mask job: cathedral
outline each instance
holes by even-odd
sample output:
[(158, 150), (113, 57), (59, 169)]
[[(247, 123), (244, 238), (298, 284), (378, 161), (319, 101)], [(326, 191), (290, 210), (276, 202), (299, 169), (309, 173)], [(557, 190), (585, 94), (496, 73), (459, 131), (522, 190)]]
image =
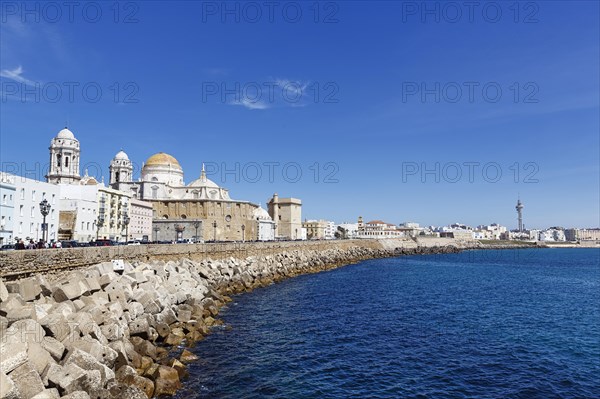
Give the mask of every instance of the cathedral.
[(140, 177), (136, 182), (133, 178), (133, 165), (126, 153), (120, 150), (112, 160), (109, 167), (110, 177), (110, 186), (114, 189), (130, 194), (134, 198), (151, 202), (153, 207), (153, 241), (193, 240), (216, 241), (248, 241), (273, 239), (275, 232), (275, 224), (264, 209), (250, 202), (231, 199), (228, 191), (207, 178), (203, 165), (199, 177), (186, 185), (184, 181), (184, 172), (178, 161), (171, 155), (161, 152), (150, 156), (143, 165)]

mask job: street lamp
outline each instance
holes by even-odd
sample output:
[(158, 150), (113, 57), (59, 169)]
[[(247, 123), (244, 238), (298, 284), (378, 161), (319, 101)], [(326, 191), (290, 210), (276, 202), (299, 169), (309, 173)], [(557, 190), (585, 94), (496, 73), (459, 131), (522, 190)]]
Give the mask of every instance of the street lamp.
[(130, 222), (130, 219), (128, 215), (125, 215), (124, 218), (123, 223), (125, 224), (126, 234), (125, 241), (127, 242), (129, 240), (128, 231), (128, 226)]
[(185, 226), (181, 224), (177, 224), (173, 227), (175, 227), (176, 235), (176, 242), (183, 238), (183, 231), (185, 230)]
[(214, 231), (213, 237), (213, 241), (216, 242), (216, 235), (217, 223), (215, 220), (212, 225), (213, 225), (213, 233)]
[(246, 229), (245, 225), (243, 225), (241, 226), (242, 232), (242, 241), (244, 244), (245, 240), (245, 227)]
[(155, 234), (155, 243), (158, 242), (158, 233), (160, 230), (161, 229), (157, 226), (156, 225), (153, 229)]
[(200, 221), (196, 221), (192, 223), (195, 228), (196, 233), (195, 234), (195, 242), (197, 243), (199, 241), (198, 236), (198, 230), (200, 226)]
[(51, 206), (50, 205), (46, 199), (42, 200), (39, 205), (40, 206), (40, 210), (43, 217), (43, 222), (42, 226), (43, 238), (44, 242), (47, 242), (47, 230), (46, 218), (50, 211)]
[(99, 233), (100, 229), (104, 224), (104, 218), (103, 216), (99, 216), (97, 220), (97, 232), (96, 241), (97, 241), (99, 237)]

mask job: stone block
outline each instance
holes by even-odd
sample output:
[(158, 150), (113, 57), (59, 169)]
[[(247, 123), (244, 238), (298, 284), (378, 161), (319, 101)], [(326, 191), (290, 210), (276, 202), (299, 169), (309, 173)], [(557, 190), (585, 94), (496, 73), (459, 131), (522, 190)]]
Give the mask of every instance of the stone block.
[(40, 343), (45, 336), (46, 332), (40, 323), (32, 319), (24, 319), (15, 322), (7, 329), (2, 339), (4, 342), (16, 342), (14, 343), (23, 342), (35, 342)]
[(65, 346), (61, 342), (56, 339), (52, 337), (46, 336), (42, 341), (40, 345), (45, 350), (52, 356), (55, 361), (60, 361), (64, 354), (65, 350)]
[(129, 323), (129, 329), (130, 335), (135, 335), (142, 336), (147, 338), (148, 336), (148, 332), (150, 327), (147, 320), (144, 318), (139, 318)]
[(0, 370), (6, 373), (9, 373), (26, 362), (27, 360), (27, 355), (28, 345), (26, 342), (22, 343), (18, 343), (0, 342)]
[(166, 366), (160, 365), (155, 372), (153, 376), (155, 383), (155, 389), (154, 394), (157, 396), (163, 395), (167, 395), (171, 396), (175, 394), (177, 390), (181, 387), (181, 383), (179, 379), (179, 375), (177, 371), (173, 368)]
[(78, 279), (61, 285), (54, 288), (52, 296), (58, 302), (63, 302), (63, 301), (76, 299), (80, 297), (89, 291), (89, 287), (82, 281)]
[[(5, 310), (6, 317), (9, 323), (13, 323), (20, 320), (27, 319), (33, 319), (35, 316), (35, 312), (34, 305), (30, 303), (26, 305), (20, 306), (19, 307), (7, 306)], [(4, 303), (9, 303), (8, 301)]]
[(89, 288), (89, 292), (93, 293), (101, 290), (102, 288), (99, 282), (99, 279), (95, 277), (87, 277), (85, 280)]
[(41, 344), (37, 343), (30, 343), (28, 346), (28, 356), (29, 362), (34, 368), (37, 373), (41, 375), (46, 368), (52, 363), (55, 363), (55, 361), (48, 351), (43, 348)]
[(76, 391), (64, 396), (62, 396), (62, 399), (90, 399), (90, 397), (88, 393), (84, 391)]
[(32, 301), (39, 297), (42, 291), (38, 281), (36, 278), (30, 277), (32, 278), (27, 278), (16, 281), (15, 282), (7, 283), (6, 287), (10, 293), (16, 293), (20, 294), (24, 301)]
[(57, 389), (55, 388), (49, 388), (51, 389), (46, 389), (33, 397), (30, 399), (60, 399), (60, 395)]
[(15, 369), (9, 374), (15, 385), (16, 385), (21, 397), (25, 399), (29, 399), (43, 391), (45, 388), (40, 376), (29, 362), (26, 362)]
[(8, 290), (7, 289), (2, 279), (0, 277), (0, 302), (3, 302), (7, 300), (9, 296)]
[(177, 317), (178, 321), (183, 322), (183, 323), (187, 322), (191, 319), (192, 313), (191, 311), (187, 310), (183, 310), (179, 309), (177, 313)]
[(55, 387), (63, 394), (69, 394), (81, 390), (85, 390), (85, 388), (88, 377), (86, 372), (74, 363), (69, 363), (68, 365), (62, 366), (51, 364), (44, 373), (42, 378), (47, 379), (50, 388)]
[(0, 399), (19, 399), (21, 396), (19, 392), (17, 387), (11, 377), (8, 377), (4, 372), (4, 370), (0, 370)]

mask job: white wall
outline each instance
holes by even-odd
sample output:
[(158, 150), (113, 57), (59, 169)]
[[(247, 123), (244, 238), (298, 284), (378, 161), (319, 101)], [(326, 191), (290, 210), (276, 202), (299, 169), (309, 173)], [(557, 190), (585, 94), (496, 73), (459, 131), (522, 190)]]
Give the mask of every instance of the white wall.
[(98, 206), (97, 199), (98, 186), (94, 185), (87, 186), (76, 185), (60, 184), (61, 211), (75, 211), (76, 215), (75, 226), (73, 237), (74, 241), (87, 242), (96, 238), (96, 228), (97, 210)]
[(51, 207), (50, 212), (46, 219), (48, 226), (48, 240), (57, 239), (60, 207), (60, 191), (59, 186), (19, 176), (14, 176), (15, 187), (14, 208), (13, 237), (24, 239), (28, 237), (37, 240), (42, 239), (42, 228), (43, 218), (40, 211), (40, 203), (44, 198), (48, 201)]

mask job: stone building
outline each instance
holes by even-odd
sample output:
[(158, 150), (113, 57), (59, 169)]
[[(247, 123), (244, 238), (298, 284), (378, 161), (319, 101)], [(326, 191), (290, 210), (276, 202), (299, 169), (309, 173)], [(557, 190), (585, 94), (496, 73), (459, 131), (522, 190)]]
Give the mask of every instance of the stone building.
[(111, 162), (111, 186), (128, 193), (134, 198), (152, 203), (153, 211), (152, 240), (159, 241), (195, 240), (216, 241), (250, 241), (257, 240), (259, 236), (259, 225), (254, 218), (254, 212), (257, 206), (251, 202), (231, 199), (227, 189), (219, 186), (208, 178), (203, 165), (199, 177), (186, 185), (184, 181), (184, 172), (178, 161), (171, 155), (161, 152), (150, 156), (143, 165), (140, 178), (136, 181), (131, 177), (132, 168), (126, 153), (120, 151)]
[(303, 227), (306, 228), (307, 235), (307, 239), (317, 240), (326, 238), (326, 232), (328, 228), (328, 222), (324, 220), (305, 220), (302, 224)]
[(276, 224), (276, 238), (281, 239), (290, 239), (294, 240), (302, 238), (302, 224), (301, 211), (302, 203), (300, 199), (292, 198), (279, 198), (277, 193), (275, 193), (268, 203), (268, 213)]

